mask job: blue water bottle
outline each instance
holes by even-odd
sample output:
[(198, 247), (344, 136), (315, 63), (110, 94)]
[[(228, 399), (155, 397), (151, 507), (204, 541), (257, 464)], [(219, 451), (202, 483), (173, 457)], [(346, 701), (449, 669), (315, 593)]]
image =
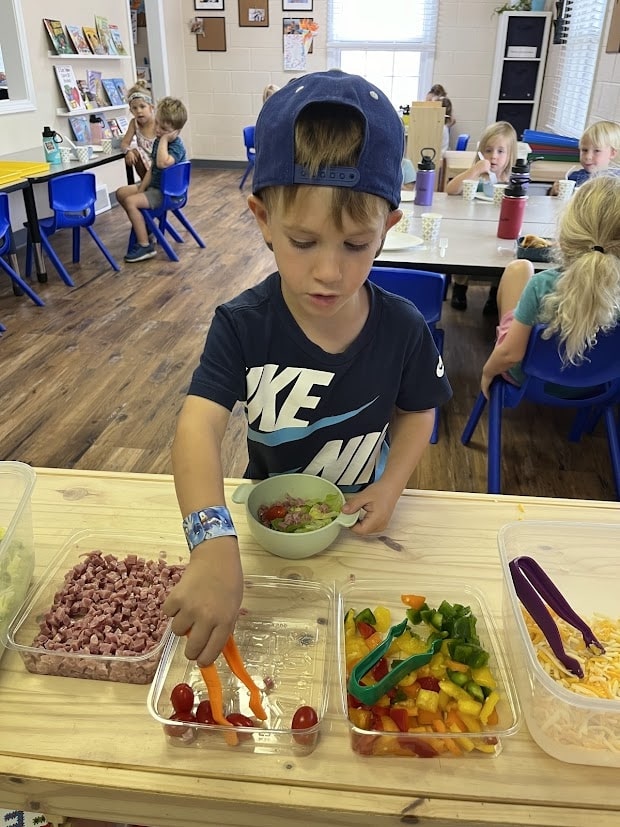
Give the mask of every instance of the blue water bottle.
[[(434, 160), (436, 153), (435, 149), (430, 147), (426, 147), (421, 149), (421, 160), (418, 167), (415, 184), (415, 189), (414, 204), (421, 206), (432, 206), (435, 183), (435, 165)], [(433, 154), (424, 154), (428, 152)]]
[(45, 126), (42, 135), (43, 147), (46, 161), (51, 164), (61, 164), (61, 156), (58, 144), (62, 142), (62, 136), (53, 130), (49, 126)]

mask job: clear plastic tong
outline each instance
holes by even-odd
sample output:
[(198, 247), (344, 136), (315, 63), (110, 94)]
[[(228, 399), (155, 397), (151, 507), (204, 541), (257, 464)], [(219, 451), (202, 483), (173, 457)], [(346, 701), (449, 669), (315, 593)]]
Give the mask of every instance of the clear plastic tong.
[(544, 601), (565, 621), (581, 632), (586, 646), (595, 646), (604, 654), (605, 649), (585, 622), (571, 607), (550, 578), (534, 559), (526, 556), (519, 556), (510, 561), (509, 567), (517, 595), (522, 603), (544, 634), (553, 652), (561, 663), (573, 674), (580, 678), (585, 675), (578, 660), (566, 654), (558, 628)]

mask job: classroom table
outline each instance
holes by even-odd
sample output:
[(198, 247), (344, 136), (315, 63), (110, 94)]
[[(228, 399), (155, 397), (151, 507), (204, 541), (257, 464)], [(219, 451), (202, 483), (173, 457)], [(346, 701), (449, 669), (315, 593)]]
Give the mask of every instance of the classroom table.
[[(566, 175), (569, 171), (580, 168), (579, 162), (573, 161), (559, 161), (533, 160), (530, 164), (530, 180), (534, 183), (553, 183)], [(467, 150), (463, 151), (448, 150), (442, 159), (441, 186), (443, 190), (450, 180), (471, 167), (476, 158), (476, 151)]]
[[(37, 184), (45, 183), (60, 175), (88, 170), (119, 160), (124, 159), (124, 153), (119, 149), (112, 149), (110, 153), (100, 152), (94, 152), (92, 158), (85, 162), (75, 160), (68, 163), (51, 164), (48, 171), (30, 176), (22, 190), (25, 210), (34, 250), (34, 258), (38, 281), (42, 283), (47, 282), (47, 272), (41, 246), (41, 240), (34, 189)], [(6, 155), (0, 156), (0, 160), (33, 162), (46, 160), (42, 145)]]
[[(506, 265), (516, 258), (516, 240), (497, 238), (497, 221), (456, 218), (442, 218), (440, 236), (449, 239), (443, 257), (438, 247), (432, 247), (423, 243), (400, 249), (383, 249), (374, 262), (391, 266), (410, 267), (455, 275), (464, 275), (483, 280), (495, 282), (500, 278)], [(534, 234), (553, 238), (556, 224), (527, 223), (523, 225), (522, 234)], [(422, 219), (415, 212), (409, 234), (418, 239), (422, 238)], [(533, 267), (537, 270), (547, 269), (551, 264), (535, 262)], [(396, 234), (393, 230), (385, 244), (389, 248), (391, 240)], [(485, 203), (485, 208), (499, 209)]]
[[(617, 827), (620, 808), (620, 788), (616, 769), (567, 764), (550, 757), (532, 741), (525, 726), (506, 742), (498, 758), (435, 759), (362, 757), (351, 751), (345, 720), (339, 706), (336, 669), (331, 675), (329, 707), (317, 748), (306, 757), (171, 747), (146, 710), (147, 687), (29, 674), (17, 653), (8, 650), (0, 665), (0, 805), (44, 813), (57, 822), (59, 816), (94, 817), (118, 822), (165, 827), (315, 825), (347, 827), (425, 824), (429, 827), (521, 825), (532, 827)], [(257, 546), (248, 533), (242, 506), (233, 504), (230, 496), (239, 481), (226, 480), (225, 492), (239, 535), (245, 573), (319, 581), (337, 588), (355, 577), (376, 579), (379, 602), (382, 579), (396, 580), (414, 591), (416, 574), (459, 579), (480, 589), (501, 630), (501, 575), (496, 536), (501, 525), (518, 520), (566, 520), (620, 524), (618, 504), (609, 502), (407, 490), (399, 500), (389, 527), (382, 536), (361, 538), (344, 529), (329, 551), (297, 562), (274, 557)], [(32, 503), (38, 576), (70, 532), (89, 528), (133, 532), (144, 530), (180, 534), (180, 520), (171, 476), (38, 468)]]
[[(500, 207), (488, 201), (476, 198), (472, 201), (466, 200), (460, 195), (452, 196), (443, 192), (433, 193), (433, 202), (431, 206), (417, 206), (413, 201), (414, 191), (404, 193), (406, 200), (400, 202), (400, 208), (405, 215), (421, 216), (425, 212), (435, 212), (441, 214), (444, 218), (491, 222), (497, 227), (499, 217)], [(528, 224), (555, 224), (567, 202), (556, 197), (531, 195), (526, 202), (525, 219)]]
[[(20, 275), (19, 265), (14, 237), (14, 233), (11, 227), (9, 229), (9, 246), (8, 257), (10, 265), (16, 274)], [(24, 178), (16, 179), (4, 184), (0, 185), (0, 191), (8, 194), (15, 191), (24, 190), (28, 185), (28, 181)], [(23, 295), (23, 291), (12, 281), (13, 292), (16, 296)]]

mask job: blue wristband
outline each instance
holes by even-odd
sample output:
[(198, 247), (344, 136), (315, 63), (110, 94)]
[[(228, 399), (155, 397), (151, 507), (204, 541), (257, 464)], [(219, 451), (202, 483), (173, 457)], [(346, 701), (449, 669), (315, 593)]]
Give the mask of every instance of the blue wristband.
[(224, 536), (237, 536), (229, 510), (224, 505), (205, 508), (190, 514), (183, 519), (183, 527), (190, 552), (198, 545), (206, 540)]

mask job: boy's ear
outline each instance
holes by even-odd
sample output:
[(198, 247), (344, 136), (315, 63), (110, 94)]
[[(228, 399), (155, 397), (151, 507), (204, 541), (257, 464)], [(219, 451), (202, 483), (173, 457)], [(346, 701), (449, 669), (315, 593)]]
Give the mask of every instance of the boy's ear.
[(250, 195), (247, 200), (248, 206), (255, 218), (266, 243), (271, 249), (271, 234), (269, 214), (264, 202), (258, 197), (254, 195)]
[(612, 159), (616, 157), (618, 153), (618, 151), (617, 149), (612, 147), (611, 150), (610, 154), (610, 158)]
[(386, 221), (385, 229), (385, 233), (386, 233), (399, 222), (403, 215), (403, 210), (397, 209), (389, 212)]

